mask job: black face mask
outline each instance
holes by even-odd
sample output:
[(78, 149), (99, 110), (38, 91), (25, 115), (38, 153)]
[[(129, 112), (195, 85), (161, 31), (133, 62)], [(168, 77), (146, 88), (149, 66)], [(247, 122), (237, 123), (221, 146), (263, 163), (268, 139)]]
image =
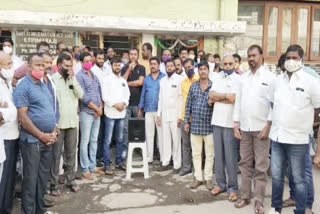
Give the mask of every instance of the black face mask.
[(215, 70), (217, 68), (221, 65), (218, 63), (216, 63), (214, 67)]
[(69, 70), (62, 67), (60, 70), (61, 75), (66, 79), (69, 77), (69, 71), (68, 73)]
[(187, 70), (186, 73), (189, 78), (191, 78), (194, 74), (194, 72), (195, 74), (194, 69), (189, 69), (191, 70)]

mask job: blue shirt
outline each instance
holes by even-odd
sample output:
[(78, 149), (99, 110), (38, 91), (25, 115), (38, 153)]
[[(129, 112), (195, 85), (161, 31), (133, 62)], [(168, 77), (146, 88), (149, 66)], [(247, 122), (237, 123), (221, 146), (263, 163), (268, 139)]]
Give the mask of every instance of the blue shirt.
[(94, 115), (95, 111), (89, 108), (88, 106), (90, 102), (94, 103), (97, 107), (100, 107), (102, 103), (101, 88), (100, 83), (97, 77), (92, 73), (91, 73), (93, 78), (92, 79), (86, 71), (82, 69), (76, 76), (77, 79), (84, 93), (82, 100), (80, 100), (80, 109), (81, 113), (83, 111), (89, 114)]
[(185, 122), (187, 123), (191, 120), (192, 120), (191, 125), (191, 134), (198, 135), (208, 135), (212, 133), (212, 129), (211, 122), (212, 117), (213, 107), (208, 105), (209, 95), (209, 91), (212, 85), (212, 81), (209, 81), (208, 88), (203, 92), (201, 91), (200, 82), (199, 80), (192, 85), (187, 99), (186, 108)]
[[(28, 116), (35, 126), (41, 131), (45, 133), (52, 133), (56, 126), (56, 120), (55, 116), (53, 100), (47, 86), (42, 82), (37, 82), (32, 79), (28, 74), (16, 88), (13, 94), (14, 102), (17, 108), (17, 109), (28, 107)], [(21, 127), (20, 138), (22, 142), (31, 143), (36, 143), (40, 141), (36, 138)]]
[(144, 109), (144, 112), (157, 112), (158, 108), (159, 93), (160, 87), (160, 80), (167, 75), (161, 72), (160, 72), (156, 80), (152, 77), (152, 74), (150, 74), (145, 78), (144, 83), (142, 90), (141, 96), (139, 104), (139, 108)]

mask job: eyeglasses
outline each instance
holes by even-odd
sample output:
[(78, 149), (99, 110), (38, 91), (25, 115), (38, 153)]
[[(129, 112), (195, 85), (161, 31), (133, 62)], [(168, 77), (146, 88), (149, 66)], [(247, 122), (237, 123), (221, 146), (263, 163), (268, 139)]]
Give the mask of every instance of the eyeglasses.
[(227, 65), (232, 66), (233, 66), (234, 63), (232, 62), (228, 63), (223, 63), (224, 66), (229, 66)]

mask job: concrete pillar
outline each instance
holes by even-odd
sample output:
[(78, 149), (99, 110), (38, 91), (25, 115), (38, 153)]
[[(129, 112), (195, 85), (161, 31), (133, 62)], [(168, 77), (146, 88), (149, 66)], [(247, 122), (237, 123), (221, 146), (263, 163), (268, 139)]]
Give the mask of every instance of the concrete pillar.
[(207, 54), (208, 53), (214, 54), (218, 52), (218, 44), (216, 38), (217, 37), (211, 36), (205, 36), (204, 39), (204, 50)]

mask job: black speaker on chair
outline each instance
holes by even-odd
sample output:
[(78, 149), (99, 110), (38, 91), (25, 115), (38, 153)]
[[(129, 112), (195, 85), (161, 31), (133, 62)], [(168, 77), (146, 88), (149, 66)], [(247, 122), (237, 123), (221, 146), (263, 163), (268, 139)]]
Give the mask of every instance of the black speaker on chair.
[(130, 118), (128, 121), (128, 139), (129, 143), (132, 142), (145, 142), (145, 120), (143, 119), (134, 118)]

